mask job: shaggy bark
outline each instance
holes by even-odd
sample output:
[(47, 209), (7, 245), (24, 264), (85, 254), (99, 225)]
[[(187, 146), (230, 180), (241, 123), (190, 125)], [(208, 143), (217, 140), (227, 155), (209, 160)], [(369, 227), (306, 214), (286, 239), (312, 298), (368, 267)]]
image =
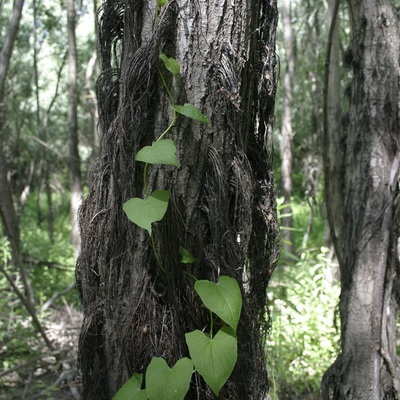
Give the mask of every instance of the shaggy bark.
[[(133, 372), (144, 372), (153, 356), (163, 356), (170, 365), (188, 353), (184, 340), (184, 333), (208, 325), (208, 317), (193, 289), (193, 281), (184, 271), (199, 277), (214, 280), (222, 273), (235, 277), (242, 288), (244, 305), (238, 333), (239, 341), (238, 364), (220, 395), (232, 399), (263, 399), (267, 389), (267, 377), (262, 340), (268, 327), (266, 308), (266, 287), (276, 262), (279, 242), (273, 192), (271, 131), (276, 83), (275, 33), (277, 14), (275, 1), (209, 2), (190, 2), (172, 1), (162, 8), (155, 22), (154, 2), (105, 0), (101, 10), (99, 35), (103, 72), (98, 81), (99, 115), (104, 136), (102, 155), (94, 164), (90, 174), (90, 192), (81, 209), (82, 248), (77, 267), (77, 283), (84, 309), (84, 320), (80, 338), (79, 361), (83, 389), (82, 400), (109, 400)], [(160, 51), (176, 58), (181, 66), (181, 76), (174, 79), (165, 74), (177, 105), (188, 102), (200, 108), (211, 120), (210, 126), (181, 117), (169, 136), (177, 144), (180, 168), (154, 166), (149, 168), (148, 189), (170, 189), (172, 197), (166, 218), (153, 226), (156, 250), (161, 262), (161, 269), (157, 264), (147, 232), (128, 221), (122, 210), (122, 204), (131, 197), (143, 195), (143, 164), (134, 161), (134, 153), (157, 138), (169, 123), (171, 116), (167, 96), (157, 73)], [(196, 374), (187, 399), (214, 399), (214, 394)], [(180, 264), (179, 246), (189, 249), (199, 261), (190, 266)]]
[[(348, 119), (342, 124), (345, 133), (340, 144), (342, 163), (335, 168), (343, 185), (329, 188), (340, 192), (340, 205), (328, 202), (329, 218), (340, 266), (342, 287), (340, 301), (341, 329), (341, 354), (323, 377), (323, 399), (399, 399), (399, 376), (396, 357), (396, 318), (398, 307), (398, 251), (399, 223), (395, 200), (398, 195), (400, 113), (398, 96), (399, 92), (399, 37), (397, 12), (391, 1), (362, 1), (348, 1), (350, 11), (353, 36), (350, 47), (346, 52), (345, 60), (352, 70), (353, 80), (348, 94), (350, 106)], [(336, 178), (331, 179), (329, 164), (324, 178), (331, 186)], [(327, 157), (326, 161), (333, 161)]]

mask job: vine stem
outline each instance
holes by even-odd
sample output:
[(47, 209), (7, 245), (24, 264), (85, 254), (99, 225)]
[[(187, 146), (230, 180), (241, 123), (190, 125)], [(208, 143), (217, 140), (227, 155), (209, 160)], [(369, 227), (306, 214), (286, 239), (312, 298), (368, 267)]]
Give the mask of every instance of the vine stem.
[[(161, 78), (164, 87), (167, 93), (171, 106), (173, 110), (173, 117), (171, 122), (161, 135), (159, 137), (156, 141), (157, 142), (159, 141), (171, 130), (175, 123), (177, 119), (177, 112), (173, 109), (174, 105), (174, 101), (164, 77), (161, 71), (159, 69), (158, 72)], [(145, 165), (143, 175), (143, 187), (145, 199), (147, 199), (148, 195), (147, 184), (147, 175), (148, 163), (145, 163)]]
[(174, 108), (175, 103), (169, 89), (164, 77), (164, 76), (159, 68), (158, 72), (163, 84), (170, 102), (172, 110), (173, 110), (173, 117), (171, 122), (167, 128), (160, 136), (157, 140), (158, 141), (162, 139), (170, 130), (174, 125), (176, 121), (177, 117), (177, 114)]
[(171, 122), (167, 128), (160, 136), (157, 140), (157, 142), (161, 140), (168, 132), (173, 126), (175, 123), (177, 118), (177, 114), (175, 110), (173, 111), (174, 113), (173, 118)]
[(212, 311), (210, 309), (210, 339), (214, 338), (213, 337), (213, 330), (214, 320)]
[(174, 101), (167, 84), (166, 83), (165, 79), (160, 69), (158, 69), (158, 72), (162, 81), (164, 87), (166, 91), (172, 107), (174, 107)]
[(154, 236), (153, 232), (152, 231), (151, 238), (151, 243), (154, 255), (155, 255), (156, 261), (160, 269), (165, 273), (166, 273), (165, 269), (162, 267), (160, 259), (157, 253), (155, 245)]
[(147, 175), (148, 163), (145, 163), (143, 175), (143, 188), (145, 199), (149, 198), (148, 197), (147, 184)]
[(197, 278), (192, 274), (186, 271), (183, 271), (183, 273), (187, 275), (193, 279), (195, 280), (193, 281), (197, 281), (199, 279)]

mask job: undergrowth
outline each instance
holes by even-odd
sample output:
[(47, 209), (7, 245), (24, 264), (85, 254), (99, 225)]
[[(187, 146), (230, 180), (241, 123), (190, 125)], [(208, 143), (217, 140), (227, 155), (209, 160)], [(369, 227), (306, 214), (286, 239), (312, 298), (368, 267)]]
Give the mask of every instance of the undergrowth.
[(310, 235), (305, 247), (301, 247), (308, 223), (311, 210), (307, 203), (296, 202), (292, 204), (297, 252), (289, 257), (281, 257), (281, 262), (271, 280), (269, 288), (270, 309), (272, 321), (272, 329), (267, 345), (268, 368), (270, 381), (270, 395), (272, 400), (301, 399), (320, 399), (320, 383), (323, 373), (335, 359), (339, 348), (338, 313), (337, 307), (339, 296), (338, 267), (329, 248), (324, 245), (324, 222), (319, 212), (314, 212)]

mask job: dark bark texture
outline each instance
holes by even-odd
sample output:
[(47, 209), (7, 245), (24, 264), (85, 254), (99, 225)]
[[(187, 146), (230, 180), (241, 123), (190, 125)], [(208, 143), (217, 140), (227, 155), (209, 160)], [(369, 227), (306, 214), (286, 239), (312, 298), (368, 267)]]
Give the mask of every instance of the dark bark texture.
[[(154, 2), (105, 0), (99, 14), (99, 36), (103, 72), (97, 84), (99, 114), (104, 137), (101, 157), (96, 160), (90, 172), (90, 192), (81, 209), (80, 220), (82, 236), (81, 251), (77, 266), (77, 283), (84, 309), (84, 320), (80, 337), (79, 362), (83, 389), (82, 400), (109, 400), (133, 372), (144, 372), (153, 356), (162, 356), (171, 365), (188, 353), (184, 340), (184, 332), (207, 327), (209, 317), (192, 288), (194, 283), (185, 271), (201, 279), (216, 281), (219, 275), (230, 275), (237, 279), (242, 289), (244, 303), (238, 334), (239, 351), (237, 366), (221, 394), (225, 399), (264, 399), (267, 389), (263, 339), (268, 327), (266, 307), (266, 288), (277, 259), (279, 242), (273, 193), (271, 125), (273, 118), (276, 77), (275, 32), (277, 18), (276, 1), (170, 2), (162, 8), (155, 21)], [(143, 163), (134, 162), (135, 152), (159, 137), (170, 121), (171, 113), (167, 95), (157, 72), (160, 52), (176, 58), (181, 66), (181, 76), (172, 79), (164, 72), (176, 104), (192, 103), (212, 120), (209, 125), (181, 117), (169, 136), (177, 145), (180, 168), (149, 166), (148, 189), (169, 189), (172, 193), (169, 209), (163, 221), (153, 225), (155, 245), (161, 266), (157, 264), (147, 232), (128, 221), (122, 210), (123, 203), (130, 198), (143, 196)], [(187, 399), (213, 399), (214, 395), (196, 373)], [(189, 249), (199, 261), (191, 265), (180, 264), (180, 246)]]
[[(398, 195), (400, 114), (399, 101), (399, 24), (397, 12), (391, 1), (383, 0), (354, 1), (348, 0), (353, 35), (350, 47), (346, 52), (345, 59), (353, 74), (353, 78), (349, 91), (349, 115), (343, 122), (343, 134), (334, 142), (340, 158), (326, 157), (325, 176), (329, 221), (337, 255), (340, 263), (341, 281), (340, 313), (341, 317), (341, 354), (323, 377), (323, 399), (399, 399), (400, 394), (398, 362), (396, 355), (396, 320), (399, 296), (398, 274), (399, 270), (398, 249), (399, 228)], [(338, 174), (331, 178), (330, 174), (333, 170)]]

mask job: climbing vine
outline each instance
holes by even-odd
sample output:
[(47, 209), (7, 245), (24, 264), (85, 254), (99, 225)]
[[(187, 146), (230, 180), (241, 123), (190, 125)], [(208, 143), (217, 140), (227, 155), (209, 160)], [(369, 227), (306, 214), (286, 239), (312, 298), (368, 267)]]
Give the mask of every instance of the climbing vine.
[[(171, 369), (163, 358), (153, 357), (147, 368), (145, 375), (136, 373), (122, 386), (115, 396), (113, 400), (179, 400), (184, 398), (189, 389), (193, 373), (198, 372), (217, 396), (231, 374), (237, 361), (237, 341), (236, 332), (241, 312), (242, 304), (241, 291), (236, 280), (227, 276), (220, 276), (216, 283), (206, 280), (195, 280), (194, 288), (204, 305), (210, 312), (210, 329), (207, 333), (197, 330), (185, 334), (186, 343), (188, 347), (190, 358), (184, 357), (178, 360)], [(171, 123), (151, 146), (146, 146), (139, 150), (135, 157), (135, 161), (145, 163), (143, 185), (144, 198), (132, 198), (123, 204), (123, 209), (129, 219), (138, 226), (146, 230), (150, 234), (153, 250), (160, 266), (160, 261), (155, 249), (152, 224), (163, 219), (168, 207), (171, 191), (157, 189), (149, 193), (147, 183), (147, 172), (149, 164), (179, 166), (176, 146), (174, 141), (165, 137), (176, 122), (178, 114), (208, 124), (210, 119), (192, 104), (176, 105), (161, 68), (158, 72), (168, 97), (173, 115)], [(174, 77), (180, 74), (180, 66), (177, 60), (162, 53), (160, 57), (164, 66)], [(182, 263), (189, 264), (196, 261), (188, 249), (181, 248)], [(223, 325), (214, 335), (214, 328), (216, 317), (223, 321)]]
[[(236, 330), (240, 316), (242, 304), (241, 292), (236, 280), (227, 276), (220, 276), (218, 282), (214, 283), (207, 280), (196, 280), (194, 287), (204, 304), (211, 312), (211, 327), (208, 333), (197, 330), (185, 334), (186, 343), (189, 350), (190, 358), (184, 357), (178, 360), (171, 369), (163, 358), (154, 357), (148, 366), (145, 375), (145, 388), (142, 374), (136, 373), (122, 386), (115, 396), (113, 400), (183, 400), (189, 389), (193, 372), (197, 371), (217, 396), (231, 374), (237, 361), (237, 343)], [(226, 324), (213, 336), (213, 328), (215, 316), (219, 318)]]

